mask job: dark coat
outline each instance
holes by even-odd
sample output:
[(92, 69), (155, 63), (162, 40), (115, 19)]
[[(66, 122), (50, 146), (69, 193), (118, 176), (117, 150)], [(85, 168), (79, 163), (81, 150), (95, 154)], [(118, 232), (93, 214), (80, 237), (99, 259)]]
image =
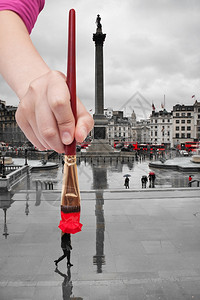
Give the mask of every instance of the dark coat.
[(64, 233), (61, 238), (61, 247), (64, 251), (65, 249), (69, 251), (72, 250), (71, 242), (71, 238), (70, 234), (66, 233)]

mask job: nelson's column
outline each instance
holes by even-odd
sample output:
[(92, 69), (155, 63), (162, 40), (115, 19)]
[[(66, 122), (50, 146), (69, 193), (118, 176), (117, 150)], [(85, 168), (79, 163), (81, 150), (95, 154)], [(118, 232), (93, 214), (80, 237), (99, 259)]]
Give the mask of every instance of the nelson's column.
[(106, 36), (107, 35), (102, 33), (102, 28), (100, 15), (97, 15), (96, 24), (97, 26), (96, 31), (93, 35), (93, 40), (95, 43), (95, 114), (93, 115), (94, 121), (94, 140), (89, 148), (89, 152), (95, 151), (96, 152), (109, 152), (113, 151), (112, 147), (109, 145), (108, 140), (106, 136), (106, 129), (108, 125), (108, 121), (104, 114), (104, 87), (103, 64), (103, 46)]

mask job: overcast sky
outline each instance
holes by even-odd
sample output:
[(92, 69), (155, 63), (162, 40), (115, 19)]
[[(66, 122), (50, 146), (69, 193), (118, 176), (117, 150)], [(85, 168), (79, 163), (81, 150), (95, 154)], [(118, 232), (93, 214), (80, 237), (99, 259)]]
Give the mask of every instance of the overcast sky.
[[(156, 110), (160, 110), (165, 97), (165, 108), (170, 111), (176, 103), (194, 104), (193, 94), (198, 101), (200, 97), (200, 4), (200, 0), (101, 0), (97, 1), (91, 0), (46, 0), (45, 8), (40, 15), (31, 35), (34, 44), (49, 66), (53, 69), (59, 70), (66, 73), (66, 60), (68, 12), (72, 7), (76, 10), (77, 24), (77, 92), (79, 97), (88, 109), (94, 109), (95, 90), (94, 88), (95, 48), (92, 37), (96, 30), (96, 16), (100, 13), (103, 33), (107, 33), (104, 45), (104, 82), (105, 86), (104, 95), (105, 108), (110, 107), (116, 110), (121, 109), (128, 114), (134, 108), (138, 119), (149, 117), (152, 103), (154, 103)], [(7, 104), (17, 105), (17, 98), (0, 78), (0, 98), (7, 101)]]

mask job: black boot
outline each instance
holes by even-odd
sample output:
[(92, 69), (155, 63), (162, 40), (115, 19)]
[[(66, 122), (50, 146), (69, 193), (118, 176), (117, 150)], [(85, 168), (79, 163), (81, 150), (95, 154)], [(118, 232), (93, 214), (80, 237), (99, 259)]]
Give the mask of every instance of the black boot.
[(67, 267), (72, 267), (74, 265), (70, 262), (67, 262)]

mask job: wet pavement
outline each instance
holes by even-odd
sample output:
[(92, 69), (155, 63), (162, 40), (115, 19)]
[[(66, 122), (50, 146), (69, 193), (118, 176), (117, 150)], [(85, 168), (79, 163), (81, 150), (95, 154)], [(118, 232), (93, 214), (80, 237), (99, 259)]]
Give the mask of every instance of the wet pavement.
[[(60, 262), (56, 273), (54, 262), (62, 253), (60, 246), (60, 231), (58, 227), (60, 216), (59, 207), (60, 191), (42, 191), (39, 195), (33, 190), (18, 190), (12, 197), (9, 207), (6, 212), (6, 228), (4, 222), (4, 213), (6, 206), (4, 201), (4, 211), (0, 209), (0, 300), (7, 300), (44, 300), (76, 299), (93, 300), (134, 300), (159, 299), (163, 300), (188, 299), (200, 299), (200, 204), (199, 189), (195, 188), (168, 188), (118, 190), (112, 189), (106, 190), (107, 178), (100, 177), (103, 190), (99, 190), (99, 184), (94, 170), (93, 177), (92, 189), (81, 193), (82, 204), (81, 221), (83, 225), (82, 232), (72, 235), (72, 249), (71, 260), (74, 266), (68, 269), (65, 261)], [(6, 239), (4, 234), (6, 230), (9, 234)], [(106, 174), (102, 171), (102, 176)]]
[[(131, 161), (123, 163), (120, 161), (113, 160), (111, 163), (107, 161), (106, 163), (93, 160), (93, 163), (82, 161), (77, 165), (80, 189), (81, 190), (92, 190), (96, 188), (111, 189), (119, 190), (124, 188), (124, 174), (130, 174), (130, 188), (135, 189), (141, 189), (141, 178), (144, 174), (148, 176), (149, 172), (153, 170), (156, 174), (156, 186), (164, 188), (173, 187), (188, 187), (188, 178), (192, 171), (186, 172), (182, 172), (174, 170), (151, 168), (149, 166), (149, 160), (135, 161)], [(62, 189), (62, 165), (57, 169), (47, 170), (43, 170), (31, 173), (30, 184), (31, 189), (35, 189), (35, 181), (53, 181), (54, 189)], [(188, 165), (188, 157), (182, 157), (180, 158), (176, 158), (176, 160), (182, 161), (182, 164)], [(24, 159), (15, 159), (16, 164), (24, 163)], [(194, 178), (200, 178), (199, 172), (193, 171)], [(35, 166), (39, 163), (36, 161), (28, 161), (30, 165)], [(94, 182), (98, 182), (98, 186), (94, 183)]]

